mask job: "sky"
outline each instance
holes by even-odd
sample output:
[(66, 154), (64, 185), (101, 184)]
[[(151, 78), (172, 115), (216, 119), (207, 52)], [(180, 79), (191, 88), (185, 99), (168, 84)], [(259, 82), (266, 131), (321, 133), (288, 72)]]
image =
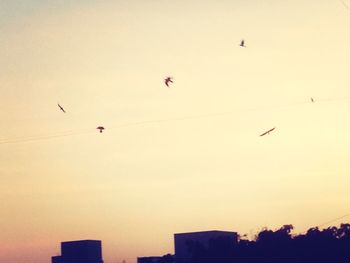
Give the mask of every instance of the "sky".
[[(264, 227), (276, 229), (285, 224), (294, 224), (295, 234), (350, 213), (349, 171), (350, 123), (347, 119), (350, 112), (349, 67), (350, 49), (350, 1), (324, 0), (248, 0), (201, 0), (88, 1), (0, 0), (0, 83), (1, 100), (0, 161), (1, 180), (0, 189), (0, 262), (15, 263), (50, 263), (50, 257), (59, 254), (61, 240), (98, 239), (103, 241), (103, 255), (105, 263), (136, 262), (136, 257), (173, 253), (173, 233), (218, 229), (237, 232), (252, 236)], [(168, 89), (163, 82), (168, 75), (174, 78)], [(274, 131), (262, 138), (258, 135), (274, 127)], [(102, 124), (106, 130), (100, 134), (96, 128)], [(243, 38), (247, 48), (238, 47)], [(58, 103), (65, 108), (66, 114), (57, 107)], [(333, 223), (349, 222), (349, 217)]]

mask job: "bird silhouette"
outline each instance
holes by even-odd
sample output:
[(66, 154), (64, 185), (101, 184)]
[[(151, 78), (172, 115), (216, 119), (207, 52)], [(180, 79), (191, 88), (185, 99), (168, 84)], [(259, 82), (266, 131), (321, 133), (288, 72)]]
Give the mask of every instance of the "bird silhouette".
[(314, 100), (311, 96), (311, 102), (314, 103)]
[(99, 126), (95, 129), (98, 129), (101, 134), (105, 128), (103, 126)]
[(171, 77), (167, 77), (167, 79), (166, 77), (164, 81), (166, 86), (169, 87), (169, 82), (172, 83), (173, 83), (172, 78)]
[(67, 113), (66, 112), (63, 107), (59, 104), (57, 104), (60, 109), (63, 113)]
[(243, 40), (241, 40), (240, 47), (247, 47), (245, 45), (245, 41)]
[(259, 135), (261, 136), (265, 136), (266, 134), (270, 134), (270, 131), (271, 133), (274, 129), (275, 131), (275, 127)]

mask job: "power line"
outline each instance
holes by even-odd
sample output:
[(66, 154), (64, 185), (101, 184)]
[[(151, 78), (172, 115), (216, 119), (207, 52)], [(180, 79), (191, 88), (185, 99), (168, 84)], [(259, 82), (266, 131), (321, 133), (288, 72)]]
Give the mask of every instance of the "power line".
[(349, 11), (350, 11), (350, 7), (343, 1), (345, 0), (339, 0), (345, 8)]
[(339, 220), (350, 216), (350, 212), (349, 214), (344, 215), (340, 217), (338, 217), (326, 222), (319, 225), (316, 227), (321, 227), (327, 225), (328, 225)]
[[(269, 110), (280, 108), (294, 107), (301, 105), (311, 104), (311, 102), (305, 101), (297, 102), (286, 104), (268, 106), (264, 106), (253, 108), (241, 110), (236, 110), (221, 112), (202, 114), (171, 118), (163, 119), (158, 119), (141, 121), (105, 127), (108, 129), (117, 129), (150, 124), (163, 123), (169, 122), (189, 120), (205, 118), (210, 118), (220, 116), (235, 114), (246, 112), (260, 111)], [(95, 128), (91, 129), (79, 130), (75, 131), (73, 130), (63, 131), (58, 133), (38, 135), (24, 136), (17, 137), (11, 138), (0, 139), (0, 145), (9, 144), (22, 143), (53, 139), (84, 134), (95, 133)], [(350, 98), (340, 98), (328, 99), (316, 100), (316, 103), (326, 102), (330, 102), (346, 100), (350, 100)]]
[[(0, 140), (0, 145), (5, 144), (24, 143), (28, 142), (32, 142), (44, 140), (59, 138), (70, 136), (83, 134), (88, 132), (72, 132), (70, 133), (65, 133), (53, 135), (37, 136), (30, 137), (26, 138), (26, 137), (15, 139)], [(93, 131), (89, 132), (92, 133), (92, 132)]]

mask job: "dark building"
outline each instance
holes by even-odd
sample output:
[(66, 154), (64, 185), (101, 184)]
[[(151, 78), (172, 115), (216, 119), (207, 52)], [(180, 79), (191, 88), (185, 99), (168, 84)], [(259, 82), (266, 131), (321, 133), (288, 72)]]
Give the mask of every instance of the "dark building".
[(97, 240), (81, 240), (77, 241), (70, 241), (61, 243), (61, 256), (56, 256), (52, 257), (52, 263), (103, 263), (102, 254), (102, 250), (101, 241)]
[(53, 256), (52, 259), (52, 263), (61, 263), (64, 262), (60, 259), (63, 257), (59, 256)]
[(138, 257), (137, 259), (137, 263), (159, 263), (161, 258), (162, 257), (156, 257), (152, 256), (154, 257)]
[(175, 255), (176, 263), (184, 263), (191, 262), (192, 256), (189, 246), (192, 244), (199, 245), (208, 248), (211, 241), (214, 241), (218, 239), (224, 239), (233, 245), (238, 242), (238, 235), (236, 232), (220, 231), (215, 230), (213, 231), (204, 231), (200, 232), (182, 233), (174, 234), (175, 244)]

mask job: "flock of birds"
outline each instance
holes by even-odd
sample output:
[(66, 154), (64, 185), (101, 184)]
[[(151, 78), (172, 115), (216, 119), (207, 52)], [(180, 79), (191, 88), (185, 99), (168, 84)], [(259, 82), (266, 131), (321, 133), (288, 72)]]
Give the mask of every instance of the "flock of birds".
[[(174, 78), (169, 76), (164, 79), (164, 83), (169, 89), (172, 82), (173, 83), (174, 83), (173, 79)], [(259, 136), (263, 137), (262, 136), (268, 135), (277, 128), (275, 127), (272, 128), (266, 131), (259, 135)], [(245, 41), (246, 40), (242, 39), (239, 45), (240, 47), (245, 48), (246, 48)], [(105, 127), (103, 126), (98, 126), (96, 129), (101, 133), (105, 130)], [(57, 104), (60, 110), (64, 113), (66, 113), (65, 109), (58, 103), (59, 104)], [(311, 102), (313, 103), (315, 102), (313, 98), (311, 96)]]
[[(42, 139), (52, 138), (70, 135), (72, 134), (62, 134), (64, 135), (60, 135), (56, 136), (57, 135), (43, 137), (39, 137), (29, 138), (24, 141), (29, 141), (33, 140)], [(168, 77), (164, 78), (164, 83), (167, 88), (170, 88), (174, 81), (173, 77), (167, 76)], [(346, 214), (346, 215), (339, 217), (336, 218), (330, 221), (324, 223), (318, 226), (319, 227), (326, 225), (328, 225), (333, 222), (350, 216), (350, 214)], [(276, 126), (265, 131), (258, 136), (264, 137), (262, 136), (268, 135), (272, 132), (276, 130)], [(61, 111), (65, 114), (66, 114), (66, 110), (65, 109), (62, 105), (58, 103), (57, 105), (60, 111)], [(106, 129), (105, 127), (100, 125), (96, 128), (101, 134)], [(239, 43), (239, 47), (243, 48), (247, 47), (243, 38)], [(7, 143), (20, 142), (23, 140), (15, 140), (11, 141), (7, 141), (1, 142), (0, 140), (0, 144)], [(350, 7), (342, 0), (339, 0), (348, 11), (350, 11)], [(311, 97), (310, 99), (311, 103), (315, 103), (315, 99)], [(146, 122), (141, 122), (144, 123), (148, 123), (153, 121), (144, 121)], [(201, 116), (203, 115), (199, 116), (202, 117), (205, 115)]]
[[(62, 132), (58, 134), (30, 136), (23, 137), (19, 137), (12, 139), (6, 139), (0, 140), (0, 144), (4, 144), (13, 143), (23, 142), (53, 138), (74, 135), (83, 133), (92, 132), (90, 129), (89, 131), (79, 132)], [(152, 123), (168, 121), (179, 120), (198, 118), (214, 116), (227, 114), (231, 114), (233, 112), (222, 112), (220, 113), (216, 113), (193, 116), (163, 120), (159, 120), (143, 121), (140, 122), (116, 126), (119, 127), (123, 127), (148, 123)], [(174, 82), (173, 77), (168, 76), (164, 78), (164, 83), (166, 87), (170, 88)], [(271, 132), (275, 131), (276, 127), (273, 127), (258, 135), (261, 136), (269, 135)], [(238, 46), (242, 48), (247, 48), (244, 38), (239, 42)], [(343, 0), (339, 0), (346, 9), (350, 12), (350, 6)], [(106, 128), (101, 125), (96, 127), (99, 133), (103, 133)], [(57, 105), (62, 112), (66, 113), (65, 109), (62, 105), (58, 103)], [(326, 101), (340, 100), (338, 99), (327, 99)], [(296, 103), (290, 105), (298, 105), (306, 102)], [(310, 98), (311, 103), (315, 102), (314, 98)]]
[[(165, 85), (169, 88), (170, 88), (170, 83), (173, 83), (173, 78), (171, 77), (166, 77), (164, 80)], [(99, 126), (95, 129), (98, 129), (100, 133), (101, 133), (106, 129), (102, 126)], [(66, 111), (59, 103), (57, 104), (60, 110), (64, 113), (66, 113)]]

